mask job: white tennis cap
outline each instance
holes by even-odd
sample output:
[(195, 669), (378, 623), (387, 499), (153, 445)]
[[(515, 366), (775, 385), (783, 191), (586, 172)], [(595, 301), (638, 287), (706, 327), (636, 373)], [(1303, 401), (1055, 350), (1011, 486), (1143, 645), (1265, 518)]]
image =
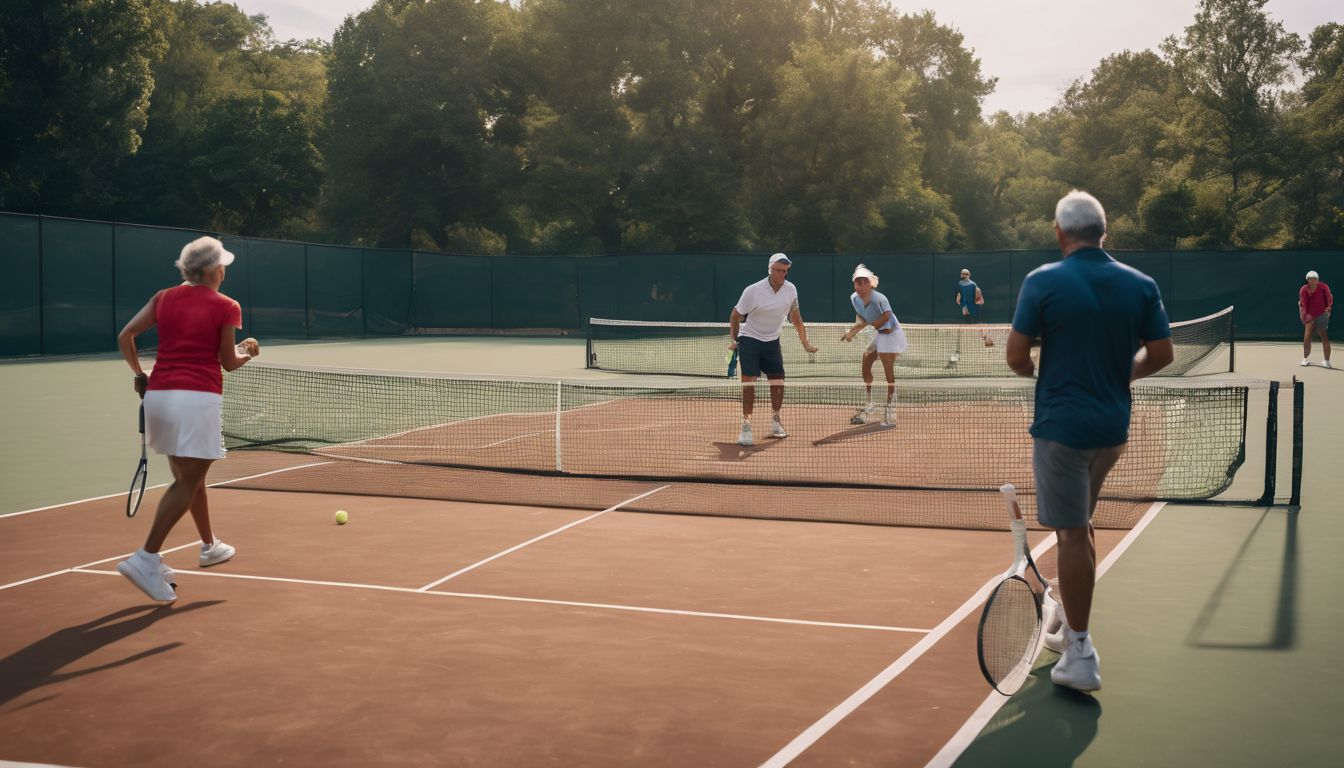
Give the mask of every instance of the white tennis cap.
[(970, 270), (964, 267), (961, 271), (962, 276), (963, 275), (968, 275), (970, 274)]
[(852, 276), (852, 281), (862, 277), (867, 278), (875, 288), (880, 280), (866, 265), (860, 264), (855, 269)]
[(777, 263), (781, 262), (787, 265), (791, 265), (792, 263), (788, 256), (781, 252), (772, 255), (769, 260), (769, 265), (772, 266)]
[(216, 238), (205, 236), (192, 241), (184, 246), (176, 263), (178, 267), (188, 273), (198, 273), (219, 265), (227, 266), (233, 263), (235, 258), (234, 254), (225, 249), (222, 243)]
[(1311, 270), (1306, 273), (1306, 279), (1319, 279), (1319, 275), (1315, 270)]

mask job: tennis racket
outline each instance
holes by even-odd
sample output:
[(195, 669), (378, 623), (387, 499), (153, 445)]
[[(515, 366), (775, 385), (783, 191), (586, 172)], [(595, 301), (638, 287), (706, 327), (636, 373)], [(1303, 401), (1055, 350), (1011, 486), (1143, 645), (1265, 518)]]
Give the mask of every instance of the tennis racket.
[(141, 441), (141, 452), (139, 462), (131, 483), (127, 498), (126, 509), (127, 518), (134, 517), (137, 512), (145, 492), (147, 480), (147, 455), (145, 435), (145, 418), (143, 402), (139, 409), (139, 429)]
[[(1031, 672), (1032, 666), (1044, 642), (1043, 620), (1045, 612), (1054, 610), (1055, 602), (1048, 582), (1040, 573), (1029, 551), (1025, 524), (1012, 484), (1005, 484), (1000, 490), (1009, 509), (1014, 546), (1014, 563), (988, 597), (980, 619), (977, 636), (977, 652), (982, 673), (995, 690), (1005, 695), (1011, 695), (1019, 690)], [(1024, 577), (1029, 568), (1040, 587), (1040, 592)]]
[(738, 355), (738, 349), (731, 349), (725, 358), (727, 371), (726, 377), (730, 379), (734, 377), (737, 369)]

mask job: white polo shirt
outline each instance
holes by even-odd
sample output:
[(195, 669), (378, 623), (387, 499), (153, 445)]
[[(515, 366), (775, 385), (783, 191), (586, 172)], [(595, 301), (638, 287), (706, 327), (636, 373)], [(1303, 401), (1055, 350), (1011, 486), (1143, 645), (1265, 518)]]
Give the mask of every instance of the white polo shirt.
[(779, 338), (782, 325), (792, 309), (797, 306), (797, 288), (786, 280), (779, 290), (775, 291), (770, 285), (768, 277), (746, 287), (735, 307), (738, 313), (747, 317), (740, 327), (739, 333), (761, 341), (770, 342)]

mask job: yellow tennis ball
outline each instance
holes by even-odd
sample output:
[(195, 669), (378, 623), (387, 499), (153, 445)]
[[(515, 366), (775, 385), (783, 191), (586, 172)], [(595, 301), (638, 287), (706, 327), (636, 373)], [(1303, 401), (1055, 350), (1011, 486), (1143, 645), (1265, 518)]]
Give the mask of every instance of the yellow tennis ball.
[(348, 515), (346, 511), (342, 510), (338, 510), (335, 514), (335, 522), (339, 525), (343, 525), (347, 523), (348, 519)]

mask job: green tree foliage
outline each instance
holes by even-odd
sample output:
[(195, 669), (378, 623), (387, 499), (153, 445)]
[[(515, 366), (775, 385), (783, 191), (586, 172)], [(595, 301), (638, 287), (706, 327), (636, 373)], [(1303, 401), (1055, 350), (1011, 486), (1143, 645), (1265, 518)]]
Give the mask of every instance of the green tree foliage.
[(344, 238), (398, 246), (445, 247), (450, 229), (459, 232), (490, 226), (503, 204), (501, 197), (513, 160), (512, 149), (493, 132), (505, 104), (499, 93), (495, 61), (498, 14), (511, 12), (506, 4), (465, 0), (379, 0), (370, 9), (348, 19), (335, 33), (330, 52), (324, 147), (329, 175), (329, 217), (334, 231)]
[(1191, 172), (1200, 188), (1205, 226), (1203, 244), (1261, 244), (1265, 234), (1255, 211), (1281, 188), (1286, 170), (1281, 166), (1277, 149), (1284, 140), (1280, 115), (1280, 88), (1291, 81), (1293, 58), (1301, 49), (1302, 41), (1263, 11), (1267, 0), (1202, 0), (1194, 21), (1179, 38), (1170, 36), (1162, 45), (1181, 87), (1180, 120), (1173, 133), (1173, 145), (1191, 160)]
[(150, 102), (144, 145), (135, 155), (124, 160), (117, 176), (120, 199), (112, 214), (117, 218), (262, 236), (296, 236), (309, 230), (324, 176), (315, 138), (326, 87), (321, 47), (314, 43), (276, 42), (263, 17), (248, 17), (231, 4), (193, 2), (156, 3), (156, 20), (167, 41), (165, 54), (153, 63), (155, 90)]
[(1191, 23), (1155, 51), (1126, 51), (1106, 58), (1043, 114), (982, 116), (981, 103), (996, 85), (959, 33), (930, 12), (902, 13), (885, 0), (382, 0), (338, 27), (331, 43), (276, 40), (263, 17), (247, 15), (232, 4), (199, 0), (11, 0), (0, 8), (0, 207), (276, 236), (478, 252), (573, 253), (722, 250), (880, 251), (1051, 247), (1053, 202), (1073, 186), (1094, 192), (1109, 210), (1113, 247), (1341, 246), (1344, 235), (1344, 27), (1327, 23), (1304, 45), (1268, 13), (1266, 0), (1202, 0)]
[(107, 210), (115, 196), (110, 173), (117, 162), (139, 150), (153, 83), (151, 64), (164, 49), (147, 0), (8, 0), (0, 5), (0, 209), (64, 215), (99, 215)]

